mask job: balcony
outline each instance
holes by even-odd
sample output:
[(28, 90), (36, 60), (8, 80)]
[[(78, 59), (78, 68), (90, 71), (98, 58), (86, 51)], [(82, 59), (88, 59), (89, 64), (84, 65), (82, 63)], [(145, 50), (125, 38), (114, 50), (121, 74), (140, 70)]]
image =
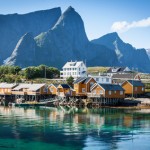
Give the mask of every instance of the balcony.
[(87, 97), (105, 97), (101, 94), (91, 93), (87, 93)]

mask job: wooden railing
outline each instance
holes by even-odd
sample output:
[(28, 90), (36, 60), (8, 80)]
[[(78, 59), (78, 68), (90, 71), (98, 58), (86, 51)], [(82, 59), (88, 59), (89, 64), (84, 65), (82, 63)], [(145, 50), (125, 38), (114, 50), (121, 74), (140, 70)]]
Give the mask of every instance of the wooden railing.
[(87, 93), (87, 96), (90, 97), (105, 97), (103, 95), (94, 93)]

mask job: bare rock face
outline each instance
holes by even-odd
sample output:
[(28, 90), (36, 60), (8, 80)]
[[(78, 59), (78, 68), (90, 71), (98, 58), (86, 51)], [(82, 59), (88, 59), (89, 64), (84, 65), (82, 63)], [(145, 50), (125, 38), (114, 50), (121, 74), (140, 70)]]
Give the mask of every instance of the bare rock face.
[(31, 66), (35, 65), (36, 59), (36, 53), (35, 51), (36, 47), (36, 43), (32, 34), (33, 33), (26, 33), (18, 42), (16, 47), (12, 53), (10, 57), (5, 60), (5, 65), (17, 65), (21, 67), (24, 67)]
[(101, 44), (113, 50), (116, 54), (119, 62), (121, 66), (127, 66), (131, 68), (139, 69), (139, 71), (146, 72), (150, 72), (150, 61), (147, 54), (145, 49), (137, 49), (135, 48), (131, 45), (127, 43), (124, 43), (120, 38), (116, 32), (112, 33), (110, 33), (103, 36), (98, 39), (93, 40), (90, 42), (97, 44)]
[(146, 49), (147, 54), (150, 60), (150, 49)]
[[(49, 21), (46, 19), (45, 23), (40, 20), (38, 26), (38, 21), (33, 24), (31, 19), (30, 21), (32, 28), (28, 28), (29, 32), (34, 32), (32, 33), (26, 33), (28, 34), (23, 33), (19, 41), (18, 37), (18, 44), (13, 48), (13, 52), (8, 52), (10, 53), (9, 58), (5, 60), (4, 64), (9, 65), (18, 65), (22, 67), (27, 67), (27, 66), (44, 64), (55, 67), (60, 68), (68, 61), (73, 60), (81, 60), (86, 61), (88, 66), (127, 66), (131, 68), (133, 67), (138, 69), (143, 72), (150, 72), (150, 61), (146, 52), (145, 49), (136, 49), (131, 45), (123, 42), (120, 38), (117, 33), (113, 33), (107, 34), (100, 38), (92, 41), (89, 41), (86, 34), (83, 21), (80, 15), (76, 12), (74, 8), (70, 7), (62, 14), (61, 13), (60, 8), (55, 9), (50, 11), (55, 17), (50, 17)], [(39, 19), (37, 13), (32, 13), (37, 17), (32, 16), (34, 21)], [(43, 17), (49, 15), (44, 11)], [(41, 12), (38, 12), (41, 19), (42, 17)], [(51, 22), (47, 25), (47, 22)], [(50, 19), (53, 18), (53, 21)], [(15, 31), (13, 28), (13, 32)]]
[(46, 31), (52, 27), (53, 27), (56, 22), (61, 15), (61, 9), (59, 8), (56, 8), (48, 10), (34, 12), (26, 14), (21, 14), (23, 15), (18, 14), (2, 15), (0, 15), (0, 57), (0, 61), (1, 65), (2, 63), (6, 58), (10, 56), (20, 38), (26, 33), (28, 32), (32, 32), (34, 37), (35, 36), (36, 36), (42, 32)]
[[(62, 67), (65, 62), (71, 60), (86, 60), (87, 64), (87, 65), (91, 66), (96, 65), (104, 65), (104, 66), (108, 65), (110, 66), (118, 63), (116, 55), (113, 51), (108, 48), (104, 46), (93, 44), (89, 41), (86, 35), (83, 21), (79, 14), (71, 7), (69, 7), (60, 17), (59, 19), (52, 29), (51, 29), (47, 32), (41, 34), (35, 38), (38, 47), (37, 51), (38, 55), (36, 56), (41, 56), (42, 54), (42, 57), (38, 57), (39, 62), (37, 63), (41, 64), (42, 63), (55, 66), (56, 67)], [(112, 55), (114, 57), (108, 57)]]

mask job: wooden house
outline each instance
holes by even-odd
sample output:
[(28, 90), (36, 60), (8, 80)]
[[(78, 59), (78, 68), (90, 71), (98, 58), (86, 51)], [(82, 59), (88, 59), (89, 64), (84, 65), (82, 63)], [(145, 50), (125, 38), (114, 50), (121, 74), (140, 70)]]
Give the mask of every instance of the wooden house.
[(22, 83), (17, 86), (12, 90), (12, 94), (17, 95), (42, 95), (47, 94), (47, 88), (45, 84), (26, 84)]
[(96, 84), (98, 83), (94, 84), (91, 88), (91, 93), (90, 95), (94, 97), (100, 97), (104, 98), (117, 99), (123, 99), (125, 97), (125, 93), (123, 88), (119, 85), (111, 84)]
[(117, 73), (119, 74), (113, 74), (112, 77), (112, 82), (116, 84), (120, 84), (120, 85), (124, 82), (128, 80), (141, 80), (140, 75), (139, 73), (131, 73), (121, 74)]
[(48, 88), (50, 92), (50, 94), (55, 95), (57, 95), (57, 86), (58, 88), (59, 84), (50, 84), (50, 86)]
[(139, 80), (129, 80), (125, 81), (122, 85), (123, 89), (125, 90), (125, 94), (129, 96), (134, 95), (132, 96), (137, 96), (145, 93), (145, 85)]
[(16, 87), (17, 85), (18, 84), (10, 83), (12, 84), (8, 83), (0, 83), (0, 95), (11, 95), (12, 93), (12, 89)]
[(90, 93), (90, 89), (93, 84), (97, 82), (91, 77), (82, 77), (80, 78), (79, 78), (75, 81), (74, 81), (73, 85), (74, 83), (74, 90), (76, 91), (76, 95), (79, 96), (86, 96), (89, 91)]
[(57, 88), (57, 95), (61, 97), (70, 96), (71, 94), (71, 87), (67, 84), (59, 84)]

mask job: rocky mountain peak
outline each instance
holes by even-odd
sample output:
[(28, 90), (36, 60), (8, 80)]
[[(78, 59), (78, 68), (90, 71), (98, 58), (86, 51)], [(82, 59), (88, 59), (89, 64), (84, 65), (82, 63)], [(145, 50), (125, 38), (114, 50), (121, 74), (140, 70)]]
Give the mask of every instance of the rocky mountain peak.
[[(5, 60), (4, 63), (6, 65), (13, 65), (17, 64), (22, 67), (31, 66), (35, 64), (35, 52), (36, 44), (34, 40), (33, 34), (30, 32), (27, 33), (21, 37), (21, 38), (18, 42), (15, 48), (10, 57)], [(27, 65), (24, 65), (25, 64)]]
[(84, 44), (88, 42), (88, 39), (85, 31), (84, 24), (84, 23), (81, 17), (75, 10), (75, 9), (70, 6), (60, 17), (55, 25), (52, 29), (53, 30), (59, 31), (60, 33), (60, 30), (64, 30), (62, 31), (69, 35), (69, 39), (72, 38), (72, 41), (80, 42), (77, 44), (81, 43), (85, 43)]

